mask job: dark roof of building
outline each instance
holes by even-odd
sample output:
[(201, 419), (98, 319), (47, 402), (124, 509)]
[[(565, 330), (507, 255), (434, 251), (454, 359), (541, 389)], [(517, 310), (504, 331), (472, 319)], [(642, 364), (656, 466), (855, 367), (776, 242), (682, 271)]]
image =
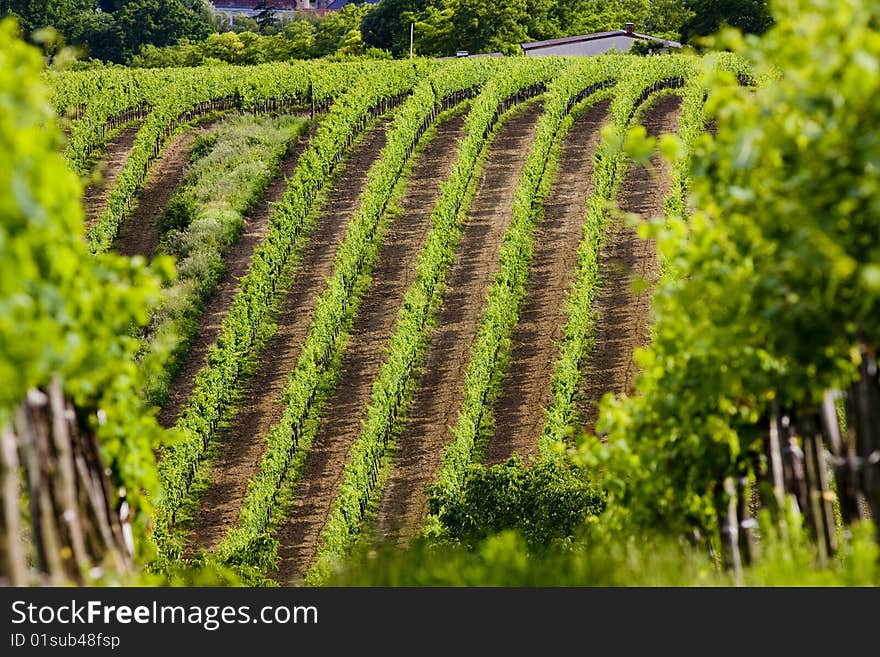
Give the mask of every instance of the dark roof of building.
[(552, 39), (521, 44), (523, 50), (531, 50), (554, 46), (604, 39), (619, 36), (626, 36), (635, 39), (660, 41), (667, 47), (681, 47), (681, 43), (625, 30), (614, 30), (612, 31), (595, 33)]

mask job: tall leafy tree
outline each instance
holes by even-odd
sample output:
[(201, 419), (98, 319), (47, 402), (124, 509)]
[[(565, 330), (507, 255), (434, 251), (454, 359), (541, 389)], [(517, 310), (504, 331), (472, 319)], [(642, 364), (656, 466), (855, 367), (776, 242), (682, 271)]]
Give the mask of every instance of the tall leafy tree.
[(456, 43), (453, 37), (454, 30), (452, 10), (430, 5), (423, 12), (403, 14), (404, 21), (408, 23), (412, 22), (414, 26), (415, 52), (419, 55), (432, 56), (449, 55), (455, 51)]
[(677, 37), (681, 34), (683, 27), (695, 14), (684, 0), (641, 0), (645, 6), (642, 16), (645, 32), (654, 36), (671, 37)]
[[(549, 3), (546, 9), (542, 32), (540, 23), (530, 28), (530, 34), (537, 38), (546, 38), (609, 30), (622, 29), (627, 22), (634, 22), (637, 31), (663, 37), (677, 37), (683, 25), (693, 14), (684, 0), (620, 0), (616, 2), (607, 2), (607, 0), (571, 0), (567, 2)], [(533, 24), (542, 13), (540, 0), (529, 0), (533, 5), (529, 7), (528, 13)], [(557, 33), (544, 35), (549, 29)]]
[(351, 46), (353, 41), (360, 38), (360, 26), (363, 19), (370, 9), (369, 5), (362, 5), (348, 4), (340, 10), (328, 14), (319, 25), (316, 32), (314, 41), (315, 55), (319, 57), (335, 53), (345, 41)]
[(282, 35), (287, 44), (289, 58), (306, 59), (311, 56), (315, 37), (315, 28), (310, 22), (303, 20), (297, 20), (285, 25), (282, 29)]
[(136, 54), (144, 44), (149, 43), (158, 46), (170, 45), (185, 37), (200, 40), (206, 38), (211, 31), (211, 27), (203, 22), (179, 0), (125, 0), (121, 7), (114, 14), (121, 38), (121, 57), (127, 59)]
[(54, 27), (60, 31), (72, 21), (80, 13), (94, 9), (93, 3), (89, 0), (0, 0), (0, 15), (14, 15), (19, 21), (22, 30), (26, 35), (41, 27)]
[(91, 56), (106, 60), (121, 62), (136, 54), (145, 43), (160, 46), (172, 44), (184, 37), (197, 40), (203, 39), (212, 31), (204, 0), (0, 0), (0, 15), (13, 15), (17, 17), (23, 32), (29, 34), (42, 27), (55, 27), (68, 43), (81, 46)]
[(95, 12), (87, 12), (79, 15), (76, 23), (70, 26), (67, 36), (69, 43), (74, 44), (82, 48), (85, 54), (100, 60), (119, 62), (123, 61), (122, 46), (122, 35), (113, 13)]
[[(408, 52), (409, 46), (409, 28), (413, 15), (426, 10), (433, 0), (384, 0), (372, 8), (363, 20), (360, 28), (365, 45), (390, 51), (394, 56), (401, 56)], [(403, 14), (407, 14), (410, 18), (406, 18)]]
[(510, 55), (520, 50), (518, 45), (529, 39), (526, 25), (528, 18), (526, 0), (498, 0), (490, 4), (482, 0), (446, 0), (446, 7), (453, 12), (453, 21), (454, 39), (458, 48), (474, 52), (486, 52), (499, 51)]

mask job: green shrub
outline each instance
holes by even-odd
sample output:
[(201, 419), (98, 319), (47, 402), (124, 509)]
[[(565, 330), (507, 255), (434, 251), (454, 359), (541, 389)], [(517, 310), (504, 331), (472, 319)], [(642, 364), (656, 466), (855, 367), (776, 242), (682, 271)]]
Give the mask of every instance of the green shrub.
[(190, 151), (190, 162), (195, 162), (204, 157), (212, 150), (218, 139), (218, 132), (210, 132), (210, 133), (196, 136), (193, 140)]
[(194, 199), (190, 195), (183, 193), (174, 195), (167, 205), (162, 216), (160, 230), (164, 232), (175, 229), (179, 229), (187, 227), (195, 218), (198, 208)]
[(557, 540), (572, 538), (588, 517), (599, 515), (604, 509), (604, 495), (589, 484), (583, 472), (568, 462), (558, 459), (547, 459), (529, 467), (517, 456), (513, 456), (505, 463), (489, 467), (473, 466), (467, 472), (463, 486), (458, 493), (450, 493), (448, 488), (437, 486), (432, 489), (429, 501), (432, 514), (437, 514), (445, 532), (450, 538), (471, 545), (501, 531), (517, 530), (532, 549), (547, 547)]

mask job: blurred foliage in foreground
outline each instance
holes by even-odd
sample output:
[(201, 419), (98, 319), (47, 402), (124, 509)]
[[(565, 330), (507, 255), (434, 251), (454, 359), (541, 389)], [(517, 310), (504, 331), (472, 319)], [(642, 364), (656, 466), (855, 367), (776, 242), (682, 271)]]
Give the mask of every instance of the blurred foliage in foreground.
[[(389, 547), (354, 561), (338, 572), (328, 583), (332, 586), (730, 586), (735, 584), (733, 577), (719, 570), (705, 551), (696, 550), (686, 543), (657, 535), (639, 537), (591, 532), (574, 541), (570, 546), (557, 545), (545, 551), (530, 552), (524, 540), (513, 530), (494, 535), (470, 549), (451, 543), (430, 544), (422, 540), (403, 553)], [(872, 529), (866, 522), (828, 567), (816, 567), (813, 545), (805, 539), (784, 541), (769, 535), (765, 537), (757, 565), (745, 571), (744, 585), (750, 586), (880, 586), (880, 568), (878, 564), (878, 547), (871, 537)]]
[(153, 450), (161, 434), (158, 426), (139, 399), (140, 373), (133, 359), (138, 343), (131, 331), (146, 322), (149, 308), (158, 301), (161, 281), (171, 275), (169, 261), (159, 258), (148, 268), (141, 258), (130, 259), (111, 254), (92, 256), (85, 242), (80, 183), (61, 155), (62, 136), (54, 121), (47, 90), (40, 81), (41, 59), (38, 50), (17, 39), (14, 20), (0, 20), (0, 149), (4, 160), (0, 172), (0, 428), (7, 428), (24, 399), (58, 379), (85, 432), (97, 434), (101, 457), (113, 485), (130, 506), (135, 546), (144, 546), (152, 512), (149, 494), (158, 487)]

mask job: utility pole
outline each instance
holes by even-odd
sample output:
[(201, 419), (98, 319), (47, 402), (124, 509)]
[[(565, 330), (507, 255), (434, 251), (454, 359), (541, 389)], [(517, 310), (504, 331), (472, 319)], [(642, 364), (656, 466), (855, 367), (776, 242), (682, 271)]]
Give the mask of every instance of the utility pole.
[(414, 55), (413, 52), (414, 30), (414, 23), (411, 23), (410, 36), (410, 59), (412, 59)]

